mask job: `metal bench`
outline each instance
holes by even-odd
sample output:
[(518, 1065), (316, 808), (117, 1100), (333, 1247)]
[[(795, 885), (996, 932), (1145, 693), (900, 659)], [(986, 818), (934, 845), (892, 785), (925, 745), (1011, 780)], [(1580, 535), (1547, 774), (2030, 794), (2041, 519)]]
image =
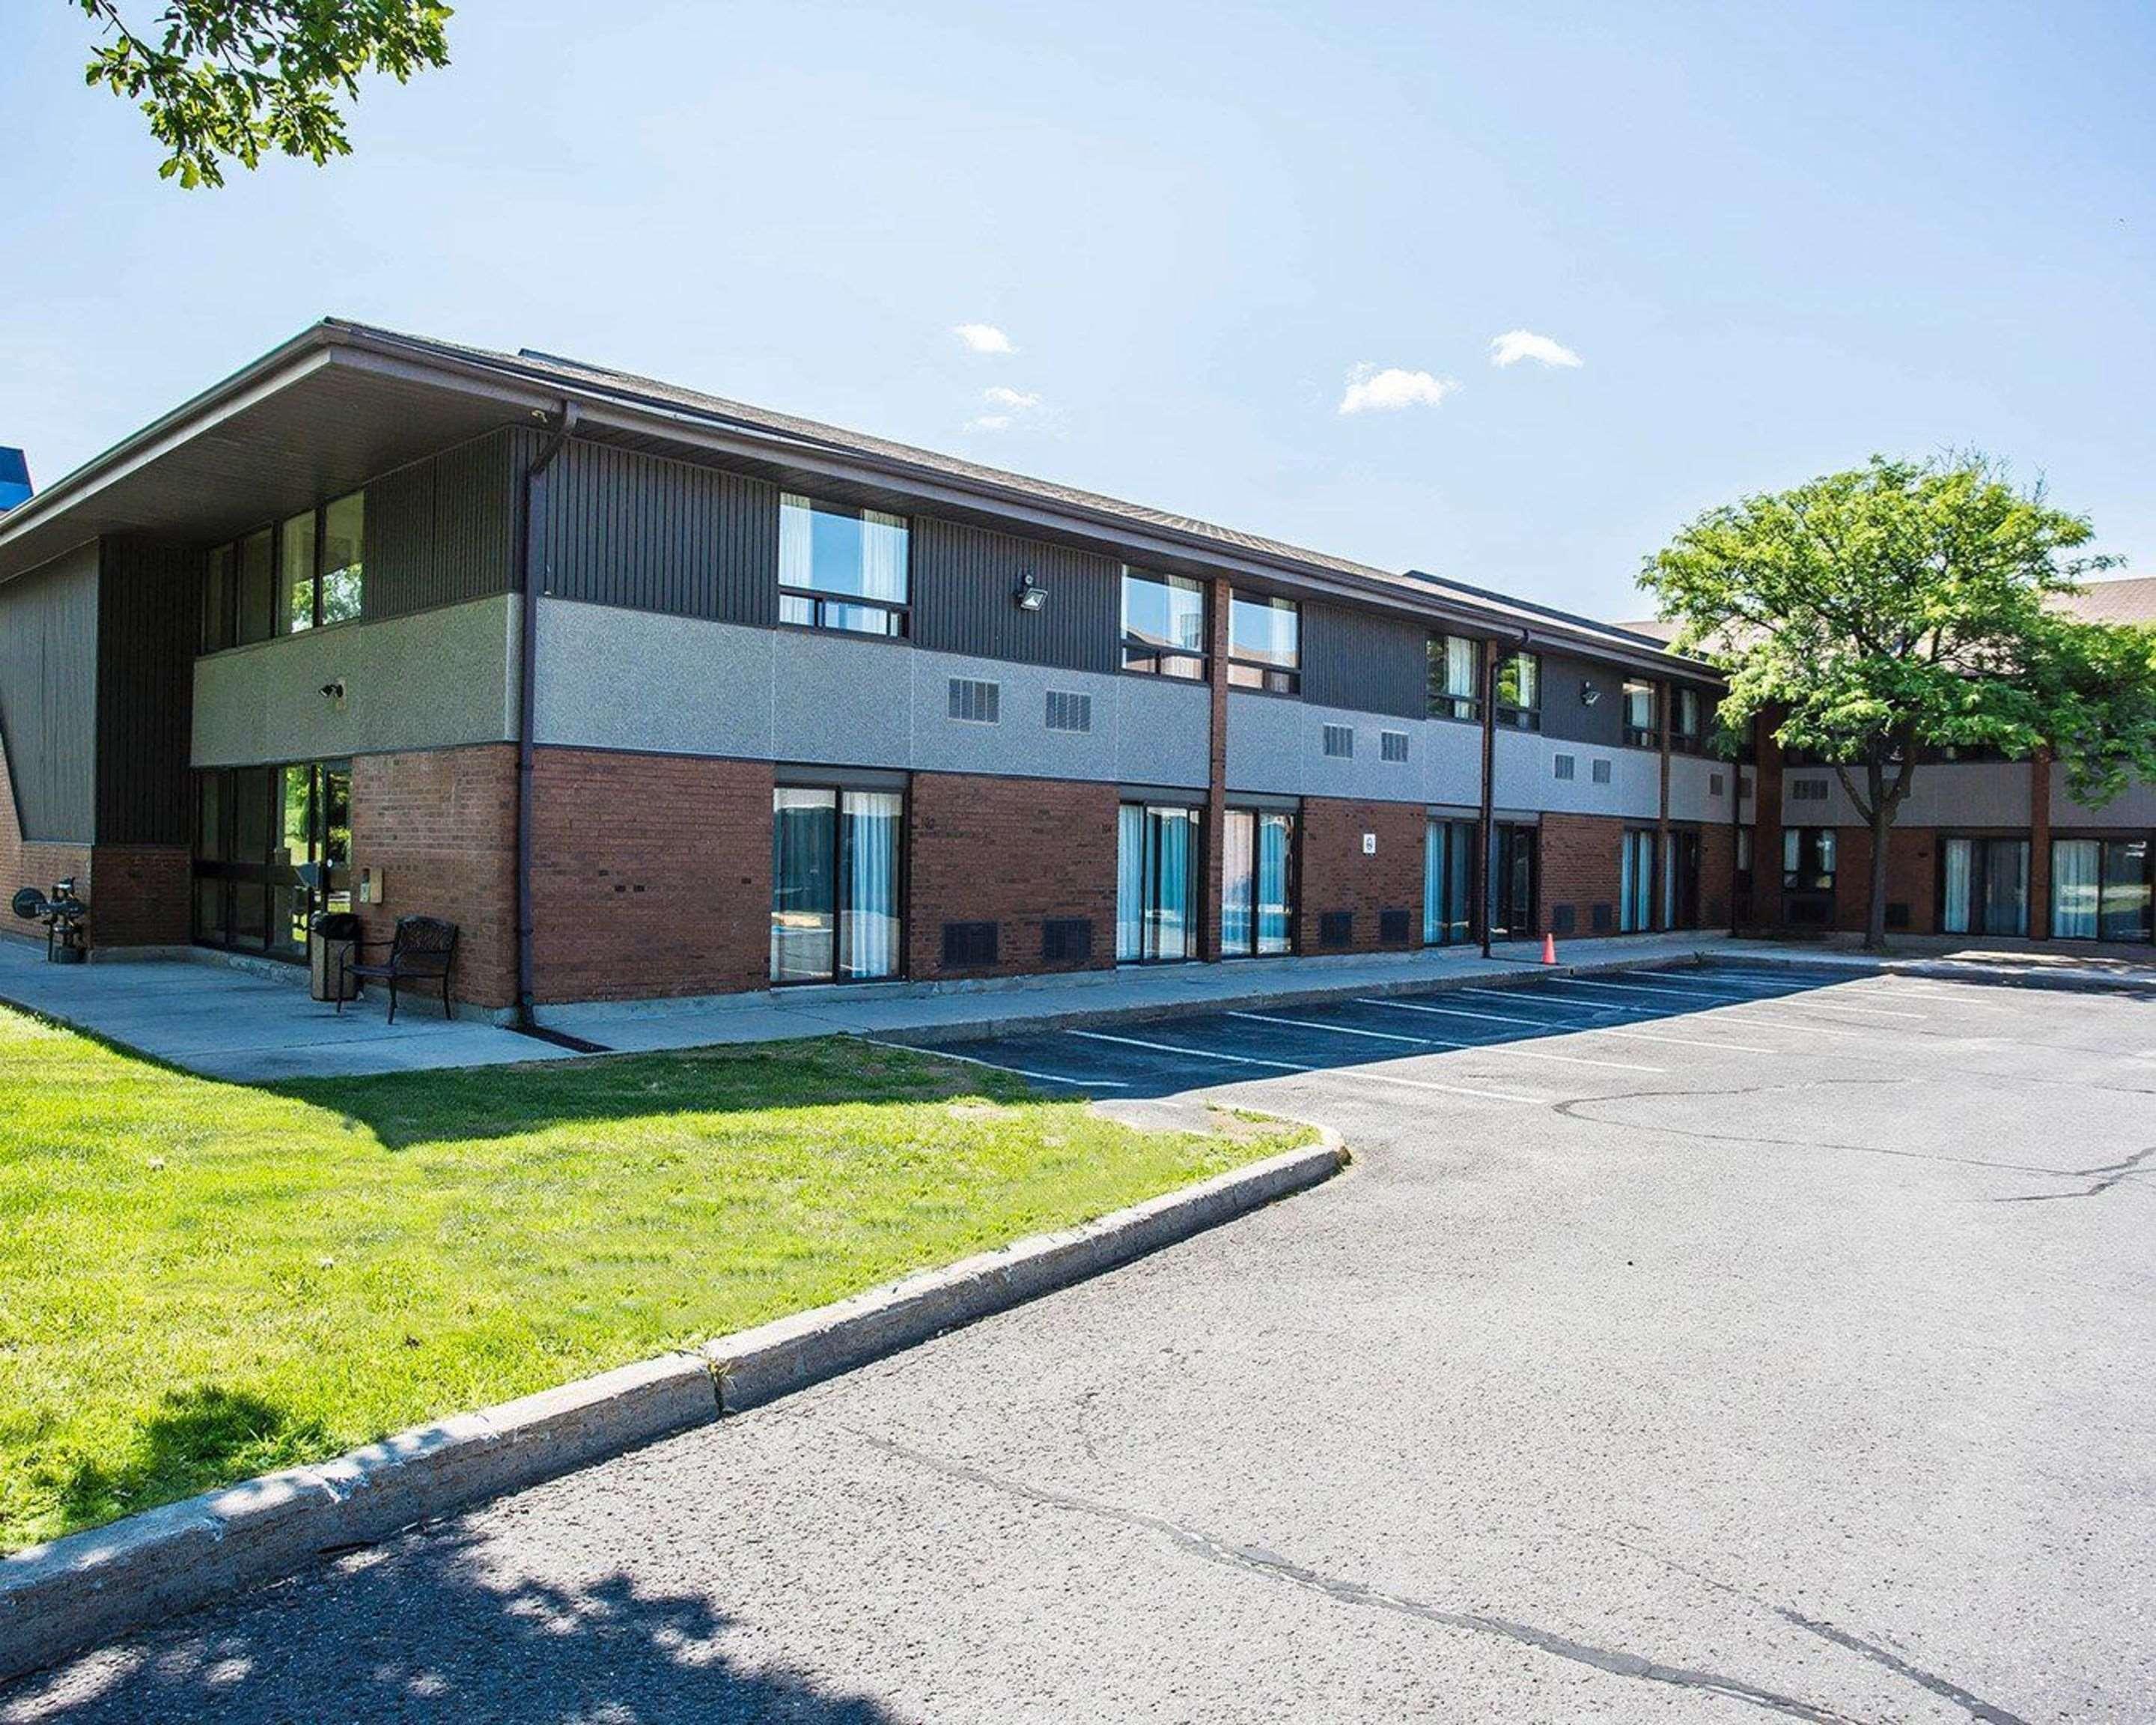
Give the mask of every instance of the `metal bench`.
[[(458, 940), (458, 925), (441, 919), (417, 916), (399, 918), (390, 941), (357, 939), (352, 944), (362, 956), (368, 947), (388, 948), (386, 960), (378, 963), (348, 962), (341, 966), (343, 976), (385, 983), (389, 991), (388, 1021), (393, 1024), (400, 984), (439, 983), (446, 1020), (454, 1018), (449, 990), (449, 974)], [(340, 997), (336, 1009), (341, 1015), (343, 1001)], [(341, 998), (346, 991), (341, 987), (337, 991)]]

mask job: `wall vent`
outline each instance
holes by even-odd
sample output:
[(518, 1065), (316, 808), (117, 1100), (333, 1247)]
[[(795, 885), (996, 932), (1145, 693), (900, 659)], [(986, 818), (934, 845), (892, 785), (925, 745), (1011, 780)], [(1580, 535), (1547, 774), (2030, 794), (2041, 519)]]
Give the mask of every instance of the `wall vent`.
[(1327, 724), (1322, 727), (1322, 752), (1326, 757), (1345, 758), (1353, 757), (1354, 752), (1354, 730), (1351, 726)]
[(1041, 952), (1044, 963), (1075, 964), (1087, 963), (1091, 957), (1093, 925), (1091, 920), (1083, 918), (1047, 919), (1041, 924)]
[(1405, 762), (1409, 758), (1409, 737), (1406, 732), (1388, 730), (1381, 732), (1381, 755), (1383, 761), (1389, 762)]
[(947, 922), (942, 927), (942, 965), (947, 968), (967, 968), (993, 965), (998, 961), (998, 924), (993, 922)]
[(1607, 759), (1596, 759), (1591, 762), (1591, 773), (1592, 782), (1596, 784), (1607, 785), (1612, 783), (1612, 762)]
[(1091, 695), (1081, 692), (1051, 690), (1045, 693), (1045, 724), (1049, 730), (1073, 732), (1090, 732), (1091, 729)]
[(1576, 925), (1575, 907), (1568, 903), (1553, 906), (1551, 912), (1551, 930), (1555, 934), (1569, 934), (1574, 931)]
[(948, 710), (951, 719), (973, 723), (993, 724), (999, 721), (999, 685), (993, 681), (952, 677), (948, 684)]
[(1885, 924), (1889, 929), (1906, 930), (1910, 927), (1912, 922), (1911, 905), (1903, 901), (1889, 901), (1885, 908)]
[(1380, 939), (1383, 943), (1389, 945), (1404, 945), (1412, 941), (1411, 913), (1407, 908), (1386, 908), (1380, 911)]
[(1319, 921), (1319, 941), (1322, 947), (1330, 948), (1346, 947), (1353, 942), (1353, 913), (1349, 911), (1331, 911), (1322, 913)]
[(1825, 779), (1794, 779), (1790, 782), (1790, 800), (1802, 802), (1825, 802), (1828, 797), (1828, 784)]
[(1593, 932), (1599, 933), (1608, 933), (1614, 927), (1614, 907), (1608, 903), (1597, 903), (1592, 907), (1590, 921)]
[(1709, 776), (1709, 796), (1714, 798), (1722, 798), (1725, 792), (1723, 774), (1718, 773), (1712, 773)]
[(1556, 779), (1561, 781), (1571, 781), (1576, 778), (1576, 757), (1571, 754), (1559, 753), (1553, 757), (1553, 775)]

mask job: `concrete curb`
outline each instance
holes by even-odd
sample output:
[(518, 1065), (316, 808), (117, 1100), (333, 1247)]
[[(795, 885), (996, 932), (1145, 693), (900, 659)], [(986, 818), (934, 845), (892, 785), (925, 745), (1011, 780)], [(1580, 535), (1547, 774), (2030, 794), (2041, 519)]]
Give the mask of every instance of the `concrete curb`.
[(1348, 1159), (1337, 1136), (1321, 1127), (1317, 1142), (1142, 1203), (1075, 1230), (1039, 1236), (822, 1307), (711, 1342), (697, 1353), (670, 1354), (404, 1432), (322, 1464), (281, 1471), (0, 1558), (0, 1682), (394, 1532), (753, 1406), (1120, 1266), (1329, 1178)]

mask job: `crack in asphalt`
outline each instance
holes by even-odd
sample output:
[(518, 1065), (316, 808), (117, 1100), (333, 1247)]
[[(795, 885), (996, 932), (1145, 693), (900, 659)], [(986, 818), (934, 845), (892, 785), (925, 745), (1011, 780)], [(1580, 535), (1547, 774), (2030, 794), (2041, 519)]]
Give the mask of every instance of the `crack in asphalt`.
[[(1343, 1604), (1378, 1609), (1462, 1630), (1494, 1636), (1615, 1676), (1721, 1695), (1768, 1711), (1823, 1725), (1860, 1725), (1852, 1716), (1721, 1673), (1665, 1664), (1634, 1653), (1594, 1645), (1536, 1625), (1478, 1613), (1455, 1611), (1322, 1574), (1257, 1546), (1240, 1545), (1155, 1515), (1012, 1479), (932, 1454), (874, 1434), (855, 1430), (854, 1436), (875, 1449), (952, 1478), (978, 1484), (1007, 1496), (1158, 1534), (1187, 1553), (1221, 1565), (1303, 1588)], [(2004, 1725), (2021, 1725), (2000, 1715)]]
[(2148, 1146), (2118, 1163), (2083, 1170), (2061, 1171), (2058, 1178), (2089, 1178), (2094, 1182), (2082, 1191), (2015, 1195), (1992, 1199), (1996, 1203), (2024, 1204), (2083, 1199), (2100, 1194), (2140, 1173), (2156, 1171), (2143, 1166), (2148, 1158), (2156, 1155), (2156, 1146)]

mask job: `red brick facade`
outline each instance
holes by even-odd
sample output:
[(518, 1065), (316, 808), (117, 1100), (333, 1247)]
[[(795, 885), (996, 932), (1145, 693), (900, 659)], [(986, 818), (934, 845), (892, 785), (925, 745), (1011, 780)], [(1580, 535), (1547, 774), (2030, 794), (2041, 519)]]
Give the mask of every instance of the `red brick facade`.
[[(908, 805), (906, 940), (910, 974), (917, 979), (1028, 973), (1061, 968), (1113, 967), (1115, 957), (1118, 793), (1114, 784), (931, 773), (913, 774)], [(993, 922), (998, 926), (994, 964), (947, 968), (943, 964), (945, 923)], [(1079, 964), (1053, 964), (1043, 958), (1043, 923), (1049, 919), (1083, 919), (1091, 923), (1091, 957)]]
[[(1937, 927), (1937, 838), (1932, 829), (1897, 829), (1890, 834), (1887, 891), (1889, 932), (1933, 932)], [(1836, 829), (1836, 867), (1835, 887), (1835, 927), (1842, 931), (1863, 932), (1868, 918), (1872, 842), (1868, 827), (1850, 826)], [(1895, 917), (1894, 906), (1907, 906), (1906, 921)]]
[[(22, 834), (4, 748), (0, 746), (0, 891), (11, 896), (20, 886), (33, 886), (47, 893), (58, 880), (73, 877), (79, 894), (88, 902), (91, 895), (91, 850), (87, 845), (26, 840)], [(45, 932), (41, 923), (23, 922), (0, 913), (0, 932), (43, 941)]]
[[(540, 748), (534, 769), (534, 992), (541, 1003), (721, 993), (764, 988), (768, 981), (771, 901), (773, 769), (769, 764), (706, 757)], [(514, 989), (513, 920), (509, 957)]]
[(352, 763), (352, 867), (377, 870), (384, 889), (381, 903), (357, 906), (372, 938), (388, 939), (401, 915), (431, 915), (456, 922), (460, 932), (452, 990), (459, 999), (495, 1009), (514, 1002), (516, 968), (514, 891), (516, 750), (501, 744), (355, 757)]
[(1732, 916), (1732, 884), (1737, 845), (1733, 829), (1725, 821), (1701, 826), (1700, 830), (1699, 927), (1727, 932)]
[[(1425, 818), (1419, 805), (1305, 798), (1297, 838), (1301, 848), (1296, 951), (1312, 954), (1331, 950), (1363, 952), (1412, 947), (1420, 942)], [(1352, 912), (1352, 939), (1347, 947), (1327, 947), (1321, 938), (1321, 920), (1327, 912)], [(1404, 934), (1389, 942), (1382, 937), (1382, 913), (1387, 910), (1406, 912)], [(1365, 855), (1362, 845), (1365, 834), (1376, 837), (1375, 854)]]
[(99, 845), (92, 850), (90, 865), (94, 887), (90, 932), (94, 947), (184, 946), (192, 937), (192, 874), (190, 849), (183, 845)]
[(1558, 906), (1571, 906), (1573, 914), (1570, 934), (1578, 937), (1595, 933), (1595, 906), (1607, 906), (1607, 932), (1615, 931), (1620, 886), (1622, 833), (1629, 824), (1652, 825), (1650, 822), (1633, 823), (1611, 817), (1545, 814), (1541, 822), (1538, 932), (1556, 932)]

